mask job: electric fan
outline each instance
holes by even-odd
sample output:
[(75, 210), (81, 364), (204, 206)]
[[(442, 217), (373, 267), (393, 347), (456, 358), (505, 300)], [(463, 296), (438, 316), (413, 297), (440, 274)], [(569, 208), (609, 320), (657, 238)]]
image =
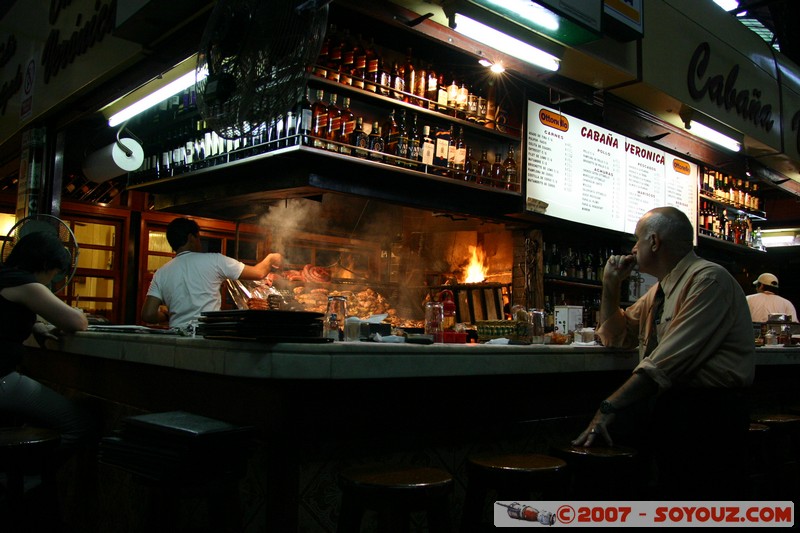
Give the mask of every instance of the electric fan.
[[(196, 71), (198, 109), (210, 128), (223, 138), (230, 139), (245, 137), (262, 124), (291, 109), (304, 93), (310, 67), (319, 55), (327, 24), (328, 4), (331, 0), (219, 0), (212, 13), (201, 40)], [(198, 74), (207, 72), (204, 79)]]
[(58, 293), (66, 287), (72, 279), (76, 271), (79, 253), (79, 247), (74, 234), (68, 225), (61, 219), (52, 215), (44, 214), (36, 214), (25, 217), (14, 224), (3, 243), (0, 252), (3, 264), (18, 240), (30, 233), (43, 232), (49, 232), (58, 236), (64, 246), (70, 254), (71, 260), (67, 271), (59, 273), (51, 282), (50, 288), (54, 293)]

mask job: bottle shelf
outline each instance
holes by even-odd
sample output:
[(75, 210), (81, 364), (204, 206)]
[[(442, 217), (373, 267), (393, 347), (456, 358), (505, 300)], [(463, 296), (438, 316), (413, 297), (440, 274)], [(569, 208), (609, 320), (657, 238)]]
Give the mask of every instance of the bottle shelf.
[(723, 199), (706, 194), (701, 191), (699, 195), (699, 199), (709, 201), (717, 205), (722, 206), (727, 209), (735, 211), (748, 217), (753, 220), (763, 221), (767, 220), (765, 211), (756, 211), (749, 209), (742, 205), (733, 203)]
[[(309, 85), (317, 85), (330, 88), (334, 92), (343, 92), (352, 97), (360, 97), (407, 109), (422, 115), (441, 120), (445, 120), (454, 124), (466, 127), (473, 131), (520, 143), (520, 132), (514, 128), (488, 119), (472, 120), (458, 117), (459, 110), (453, 107), (440, 104), (432, 100), (369, 81), (369, 83), (392, 93), (398, 93), (410, 99), (422, 102), (426, 105), (419, 105), (386, 95), (378, 93), (325, 78), (312, 74), (309, 78)], [(431, 110), (430, 105), (437, 108)]]
[(720, 236), (712, 233), (699, 227), (698, 232), (698, 241), (704, 243), (725, 248), (731, 250), (735, 250), (739, 252), (765, 253), (767, 250), (755, 248), (746, 244), (740, 244), (726, 240)]
[(580, 278), (556, 276), (548, 274), (543, 275), (544, 283), (548, 283), (556, 285), (566, 286), (575, 288), (599, 290), (602, 290), (602, 283), (598, 281), (588, 280)]

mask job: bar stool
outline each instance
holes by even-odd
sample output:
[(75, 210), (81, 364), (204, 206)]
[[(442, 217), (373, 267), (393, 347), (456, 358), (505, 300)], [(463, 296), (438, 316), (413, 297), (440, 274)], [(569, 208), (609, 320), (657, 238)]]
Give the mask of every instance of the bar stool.
[(748, 431), (748, 450), (747, 473), (748, 489), (753, 500), (760, 500), (765, 498), (770, 478), (771, 461), (768, 440), (770, 429), (766, 424), (754, 423), (750, 423)]
[[(55, 471), (55, 466), (50, 455), (60, 443), (60, 433), (54, 430), (34, 427), (21, 426), (0, 428), (0, 471), (5, 472), (7, 477), (6, 492), (6, 501), (7, 509), (1, 514), (8, 518), (7, 524), (10, 531), (43, 531), (52, 530), (58, 522), (59, 510)], [(26, 474), (41, 476), (40, 492), (35, 504), (26, 501)]]
[(570, 468), (569, 498), (581, 500), (615, 500), (636, 499), (638, 494), (635, 478), (637, 451), (633, 448), (621, 446), (594, 446), (588, 447), (568, 445), (554, 446), (551, 451), (553, 455), (566, 461)]
[(191, 413), (175, 412), (155, 413), (125, 418), (122, 431), (101, 439), (98, 457), (100, 463), (128, 473), (130, 481), (142, 488), (147, 496), (147, 511), (144, 515), (144, 531), (179, 531), (184, 522), (201, 521), (202, 516), (182, 516), (180, 501), (190, 499), (205, 501), (208, 526), (216, 533), (241, 531), (242, 526), (239, 496), (239, 483), (246, 473), (253, 428), (237, 426)]
[(365, 512), (369, 510), (376, 511), (378, 515), (378, 533), (408, 531), (412, 511), (425, 511), (428, 523), (428, 530), (432, 533), (448, 533), (452, 532), (448, 498), (453, 488), (453, 479), (450, 474), (439, 468), (391, 466), (377, 466), (354, 468), (340, 472), (338, 479), (342, 494), (342, 499), (337, 529), (337, 533), (357, 533), (360, 529)]
[(770, 459), (769, 470), (770, 497), (779, 499), (792, 500), (800, 496), (800, 483), (798, 479), (800, 472), (800, 415), (780, 413), (755, 416), (753, 422), (768, 426), (769, 430), (767, 439)]
[(529, 497), (533, 493), (539, 493), (542, 499), (557, 499), (563, 496), (567, 481), (567, 463), (559, 458), (541, 454), (483, 454), (470, 456), (466, 464), (468, 480), (466, 496), (461, 521), (461, 533), (469, 533), (481, 530), (488, 497), (491, 491), (496, 491), (496, 500), (518, 501)]

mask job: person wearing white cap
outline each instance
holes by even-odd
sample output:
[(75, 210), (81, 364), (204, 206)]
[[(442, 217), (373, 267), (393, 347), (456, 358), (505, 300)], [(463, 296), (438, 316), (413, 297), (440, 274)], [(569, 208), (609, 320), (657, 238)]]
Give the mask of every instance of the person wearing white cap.
[(747, 300), (750, 310), (753, 322), (767, 322), (769, 314), (779, 314), (790, 315), (793, 322), (799, 322), (794, 305), (788, 300), (776, 294), (775, 290), (779, 288), (779, 282), (777, 277), (770, 273), (763, 273), (752, 283), (756, 288), (756, 293), (747, 296)]

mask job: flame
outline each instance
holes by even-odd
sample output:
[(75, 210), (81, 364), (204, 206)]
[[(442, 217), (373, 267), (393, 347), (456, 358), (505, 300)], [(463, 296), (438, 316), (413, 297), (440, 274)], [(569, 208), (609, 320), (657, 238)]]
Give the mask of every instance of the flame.
[(485, 263), (485, 255), (480, 247), (474, 246), (468, 246), (471, 253), (471, 258), (466, 270), (466, 276), (463, 282), (466, 283), (478, 283), (482, 282), (486, 279), (486, 275), (488, 271), (488, 267)]

